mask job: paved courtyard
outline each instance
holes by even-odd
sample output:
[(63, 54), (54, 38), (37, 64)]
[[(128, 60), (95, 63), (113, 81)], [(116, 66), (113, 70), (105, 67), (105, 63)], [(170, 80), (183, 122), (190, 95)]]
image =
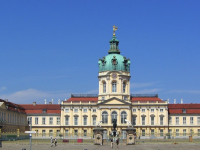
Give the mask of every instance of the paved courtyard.
[[(129, 145), (120, 145), (118, 149), (116, 145), (115, 144), (113, 149), (131, 150), (200, 150), (200, 144), (191, 143), (185, 144), (160, 144), (154, 143), (156, 144), (147, 144)], [(92, 150), (107, 150), (112, 149), (109, 145), (106, 145), (100, 146), (89, 144), (59, 144), (59, 142), (57, 147), (54, 147), (56, 146), (50, 147), (50, 144), (33, 144), (32, 146), (32, 150), (85, 150), (83, 149)], [(7, 150), (22, 150), (22, 148), (25, 148), (27, 150), (29, 150), (29, 145), (27, 144), (15, 144), (3, 143), (3, 147), (1, 148), (0, 149)]]

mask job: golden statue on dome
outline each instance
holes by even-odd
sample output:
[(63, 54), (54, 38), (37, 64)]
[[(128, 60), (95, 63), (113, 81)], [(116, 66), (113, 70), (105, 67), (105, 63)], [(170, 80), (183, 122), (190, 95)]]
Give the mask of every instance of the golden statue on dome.
[(115, 31), (119, 28), (114, 25), (113, 28), (113, 36), (115, 36)]

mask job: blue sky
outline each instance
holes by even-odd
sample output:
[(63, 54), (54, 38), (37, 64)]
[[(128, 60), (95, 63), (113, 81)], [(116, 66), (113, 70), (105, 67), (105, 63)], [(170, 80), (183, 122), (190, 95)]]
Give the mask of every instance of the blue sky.
[(52, 98), (56, 104), (59, 99), (63, 100), (69, 98), (71, 93), (98, 93), (98, 59), (108, 54), (109, 46), (109, 41), (112, 37), (112, 25), (118, 26), (116, 33), (117, 38), (120, 42), (119, 47), (121, 54), (131, 59), (131, 93), (148, 94), (158, 93), (161, 99), (167, 100), (169, 98), (171, 104), (175, 98), (178, 104), (182, 98), (184, 103), (199, 103), (200, 97), (200, 82), (199, 78), (200, 74), (200, 62), (199, 58), (200, 54), (200, 0), (176, 0), (172, 1), (164, 0), (142, 0), (138, 1), (132, 0), (123, 1), (119, 0), (112, 1), (104, 0), (99, 1), (87, 0), (63, 0), (56, 1), (48, 0), (31, 0), (27, 1), (23, 0), (0, 0), (0, 61), (1, 66), (0, 81), (0, 98), (8, 100), (15, 103), (31, 103), (35, 101), (38, 103), (44, 103), (44, 98), (49, 102)]

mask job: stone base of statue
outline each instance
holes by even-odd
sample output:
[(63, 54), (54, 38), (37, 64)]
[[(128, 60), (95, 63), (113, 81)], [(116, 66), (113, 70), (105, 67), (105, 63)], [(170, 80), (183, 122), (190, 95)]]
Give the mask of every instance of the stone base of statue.
[(103, 131), (104, 129), (100, 127), (95, 127), (97, 128), (93, 129), (94, 137), (94, 144), (97, 145), (103, 145)]
[(132, 127), (128, 127), (126, 130), (127, 136), (127, 145), (134, 145), (135, 143), (135, 139), (136, 129)]

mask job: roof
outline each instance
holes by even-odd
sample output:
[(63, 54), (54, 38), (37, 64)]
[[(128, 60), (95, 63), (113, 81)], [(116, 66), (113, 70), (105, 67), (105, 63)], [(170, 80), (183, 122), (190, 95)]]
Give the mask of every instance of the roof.
[(4, 102), (8, 110), (9, 110), (21, 113), (26, 113), (24, 108), (17, 104), (7, 101), (0, 99), (0, 102)]
[[(200, 114), (200, 104), (169, 104), (168, 106), (169, 114), (194, 114)], [(183, 112), (183, 110), (186, 110), (186, 112), (184, 113)]]
[(43, 113), (43, 110), (46, 110), (46, 114), (52, 113), (55, 114), (60, 114), (61, 112), (61, 108), (60, 104), (35, 104), (37, 105), (29, 104), (20, 104), (20, 106), (24, 108), (26, 113), (29, 114), (31, 114), (38, 113), (36, 114)]
[(97, 102), (98, 101), (98, 97), (73, 97), (69, 98), (67, 101), (63, 101), (63, 103), (67, 103), (76, 102), (80, 103), (80, 101), (83, 102), (90, 102), (88, 101), (93, 102)]
[(150, 101), (154, 102), (157, 101), (162, 102), (164, 101), (157, 97), (131, 97), (131, 101), (133, 102), (138, 101), (145, 101), (148, 102), (146, 101), (152, 102)]

